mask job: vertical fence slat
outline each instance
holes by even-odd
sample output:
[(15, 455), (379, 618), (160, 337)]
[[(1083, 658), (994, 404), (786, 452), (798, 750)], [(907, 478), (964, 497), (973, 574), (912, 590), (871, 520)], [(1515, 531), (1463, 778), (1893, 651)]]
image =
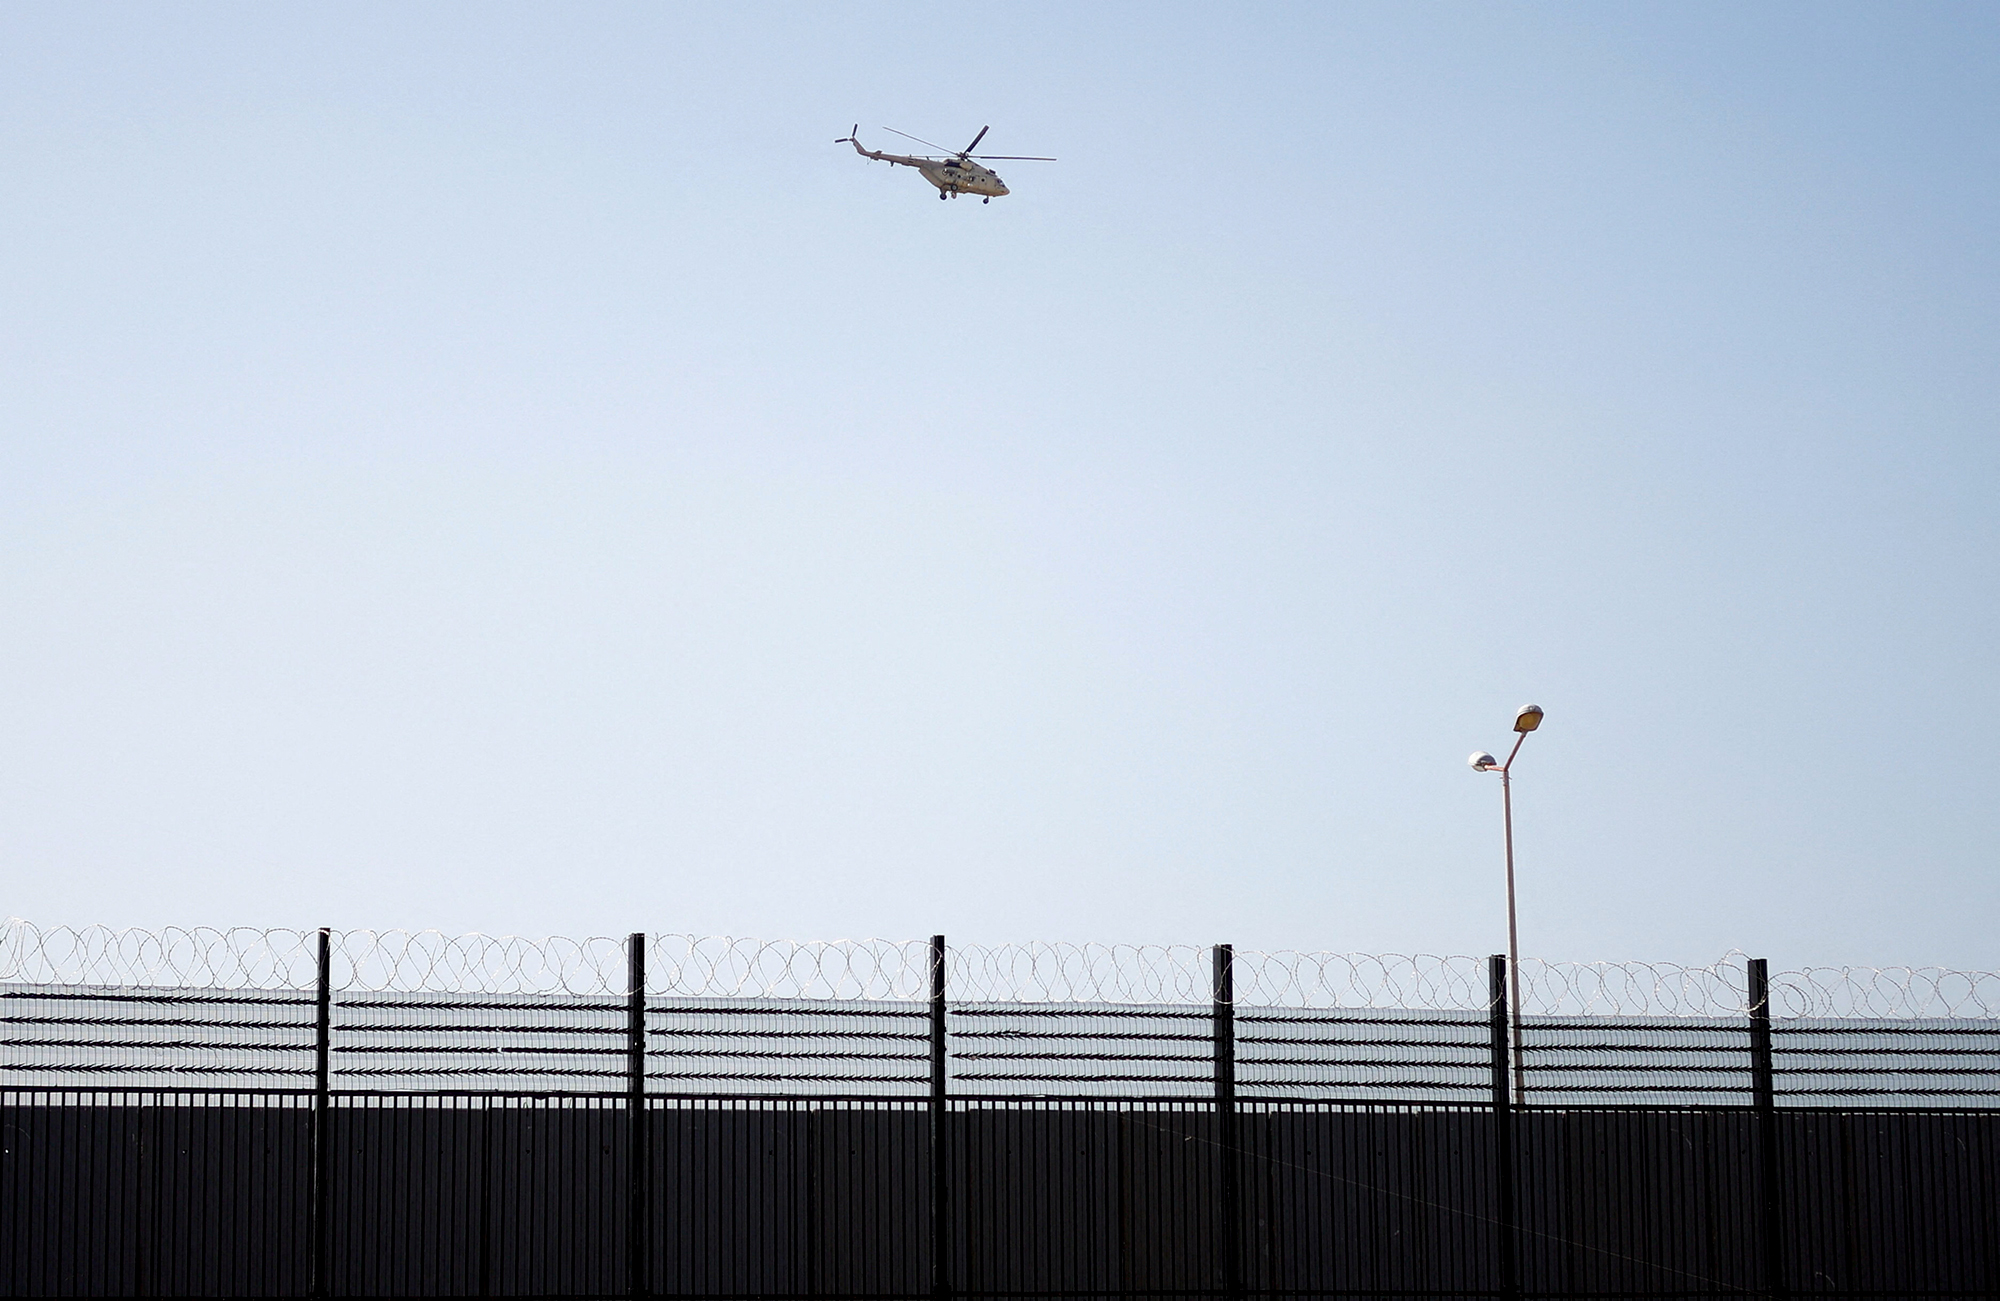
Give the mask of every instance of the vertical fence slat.
[(950, 1295), (951, 1277), (949, 1256), (950, 1238), (949, 1164), (948, 1159), (949, 1125), (946, 1064), (946, 941), (944, 935), (933, 935), (930, 940), (929, 1057), (929, 1182), (930, 1294), (940, 1301)]
[(627, 1293), (634, 1298), (649, 1294), (650, 1181), (645, 1083), (647, 1046), (645, 934), (633, 932), (628, 938), (626, 1111), (628, 1148)]
[(1768, 1297), (1785, 1297), (1780, 1192), (1780, 1173), (1767, 959), (1750, 958), (1747, 965), (1752, 1075), (1752, 1092), (1759, 1171), (1759, 1252), (1763, 1290)]
[(316, 954), (317, 966), (315, 1014), (314, 1081), (311, 1116), (311, 1234), (309, 1288), (313, 1297), (331, 1296), (333, 1198), (332, 1173), (333, 1147), (330, 1084), (331, 991), (330, 928), (322, 927), (317, 931)]
[(1522, 1295), (1518, 1244), (1515, 1166), (1515, 1128), (1509, 1077), (1509, 1011), (1507, 995), (1508, 972), (1506, 955), (1492, 955), (1489, 959), (1489, 1027), (1495, 1180), (1495, 1213), (1500, 1296), (1507, 1301), (1516, 1301)]
[(1218, 944), (1212, 948), (1212, 990), (1213, 1086), (1218, 1154), (1220, 1265), (1224, 1295), (1234, 1298), (1242, 1293), (1241, 1247), (1240, 1164), (1235, 1059), (1233, 944)]

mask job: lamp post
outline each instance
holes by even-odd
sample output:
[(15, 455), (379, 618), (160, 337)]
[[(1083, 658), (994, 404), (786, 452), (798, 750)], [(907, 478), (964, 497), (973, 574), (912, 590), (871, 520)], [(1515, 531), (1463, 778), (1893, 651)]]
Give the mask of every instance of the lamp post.
[(1530, 704), (1519, 708), (1513, 726), (1516, 740), (1505, 762), (1497, 762), (1491, 754), (1476, 751), (1468, 761), (1476, 771), (1499, 773), (1502, 783), (1508, 926), (1508, 952), (1510, 991), (1510, 1016), (1513, 1026), (1513, 1074), (1516, 1106), (1525, 1104), (1525, 1075), (1521, 1047), (1522, 1025), (1519, 954), (1511, 800), (1511, 766), (1528, 734), (1538, 728), (1545, 712), (1538, 706)]

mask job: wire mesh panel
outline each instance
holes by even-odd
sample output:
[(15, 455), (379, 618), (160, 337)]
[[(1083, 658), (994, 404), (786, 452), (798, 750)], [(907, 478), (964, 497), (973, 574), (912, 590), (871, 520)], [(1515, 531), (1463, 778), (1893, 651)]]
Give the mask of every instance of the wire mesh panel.
[(2000, 1023), (1967, 1020), (1921, 1019), (1804, 1018), (1773, 1023), (1773, 1085), (1782, 1105), (1879, 1105), (1900, 1100), (1947, 1108), (2000, 1106)]
[(948, 1082), (953, 1095), (979, 1096), (1201, 1096), (1212, 1093), (1214, 1074), (1213, 1022), (1209, 1010), (1166, 1006), (1031, 1004), (951, 1004), (947, 1024)]
[(1609, 1016), (1578, 1018), (1524, 1017), (1520, 1047), (1529, 1101), (1545, 1105), (1574, 1105), (1647, 1103), (1668, 1106), (1709, 1104), (1746, 1105), (1751, 1101), (1752, 1046), (1748, 1019)]
[(333, 997), (330, 1050), (333, 1085), (337, 1089), (431, 1091), (473, 1088), (500, 1091), (600, 1092), (617, 1089), (625, 1075), (625, 1008), (621, 998), (554, 995), (473, 998), (449, 994), (359, 993)]
[(223, 1089), (296, 1087), (311, 1080), (315, 1021), (312, 997), (285, 992), (0, 985), (0, 1085), (98, 1089), (185, 1087)]
[(1486, 1017), (1460, 1013), (1363, 1009), (1336, 1011), (1240, 1007), (1235, 1016), (1237, 1088), (1261, 1096), (1334, 1100), (1463, 1102), (1483, 1098), (1490, 1090), (1490, 1027)]
[(646, 1008), (648, 1089), (666, 1093), (773, 1094), (801, 1096), (854, 1095), (915, 1096), (928, 1089), (928, 1012), (922, 1004), (858, 1000), (746, 999), (648, 999)]
[(310, 1236), (309, 1113), (297, 1095), (156, 1091), (93, 1091), (0, 1089), (0, 1292), (9, 1295), (297, 1295), (306, 1288)]

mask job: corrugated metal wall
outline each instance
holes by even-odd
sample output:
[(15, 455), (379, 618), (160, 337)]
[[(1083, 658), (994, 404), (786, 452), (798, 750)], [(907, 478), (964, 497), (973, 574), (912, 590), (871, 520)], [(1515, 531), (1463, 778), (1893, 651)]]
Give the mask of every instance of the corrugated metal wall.
[[(310, 1112), (299, 1094), (15, 1092), (0, 1094), (0, 1291), (8, 1295), (301, 1295), (308, 1286)], [(396, 1095), (343, 1096), (330, 1111), (332, 1245), (328, 1282), (334, 1295), (624, 1295), (628, 1118), (618, 1097)], [(928, 1138), (921, 1099), (678, 1098), (650, 1100), (650, 1292), (673, 1298), (930, 1296)], [(1222, 1151), (1213, 1103), (1156, 1098), (1124, 1100), (963, 1099), (950, 1107), (946, 1280), (956, 1296), (1228, 1296)], [(1244, 1101), (1239, 1116), (1238, 1294), (1272, 1296), (1497, 1296), (1501, 1293), (1495, 1114), (1481, 1106)], [(1744, 1108), (1532, 1108), (1512, 1116), (1521, 1282), (1528, 1297), (1721, 1297), (1763, 1294), (1756, 1114)], [(1790, 1294), (1818, 1297), (2000, 1296), (2000, 1112), (1791, 1110), (1777, 1115), (1779, 1257)]]

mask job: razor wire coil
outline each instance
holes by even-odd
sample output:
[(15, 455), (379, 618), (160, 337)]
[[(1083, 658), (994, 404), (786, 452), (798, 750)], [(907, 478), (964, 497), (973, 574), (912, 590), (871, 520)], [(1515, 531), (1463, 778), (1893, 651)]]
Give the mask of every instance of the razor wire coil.
[[(317, 982), (317, 934), (310, 929), (46, 927), (11, 918), (0, 925), (0, 983), (16, 986), (286, 991), (310, 990)], [(400, 930), (330, 932), (331, 986), (344, 992), (607, 996), (626, 994), (628, 953), (621, 937), (533, 938)], [(931, 957), (927, 942), (874, 939), (819, 942), (653, 933), (646, 938), (648, 995), (692, 999), (785, 999), (915, 1002), (930, 995)], [(1211, 950), (1202, 946), (1039, 942), (951, 947), (947, 953), (946, 993), (956, 1003), (1202, 1005), (1210, 1000)], [(1233, 956), (1235, 998), (1238, 1006), (1483, 1013), (1489, 1009), (1486, 960), (1463, 955), (1240, 951)], [(1734, 953), (1714, 964), (1522, 962), (1523, 1011), (1541, 1017), (1743, 1017), (1749, 1013), (1745, 960)], [(2000, 1018), (2000, 973), (1923, 967), (1812, 967), (1772, 975), (1773, 1017)]]

